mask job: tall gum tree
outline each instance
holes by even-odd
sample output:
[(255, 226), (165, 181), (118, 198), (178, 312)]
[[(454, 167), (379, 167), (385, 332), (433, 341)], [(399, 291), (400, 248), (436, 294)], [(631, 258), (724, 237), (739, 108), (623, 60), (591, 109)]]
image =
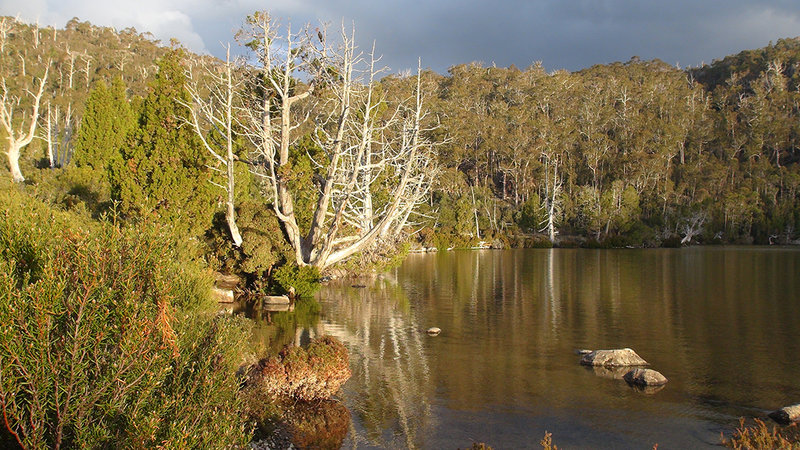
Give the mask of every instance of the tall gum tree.
[[(255, 69), (260, 75), (242, 123), (256, 149), (256, 171), (264, 179), (269, 199), (299, 265), (315, 266), (322, 270), (381, 243), (391, 246), (429, 190), (431, 179), (436, 173), (430, 145), (423, 139), (423, 97), (420, 87), (421, 72), (418, 68), (414, 98), (406, 104), (393, 105), (378, 118), (377, 110), (386, 100), (377, 94), (376, 78), (382, 71), (375, 67), (379, 60), (373, 51), (365, 56), (355, 45), (354, 31), (343, 27), (335, 45), (330, 44), (325, 28), (312, 33), (308, 26), (294, 33), (288, 25), (281, 34), (281, 27), (265, 12), (258, 12), (249, 17), (239, 36), (256, 54), (259, 65)], [(316, 198), (307, 230), (300, 228), (292, 187), (291, 152), (299, 151), (296, 144), (303, 130), (320, 150), (321, 160), (317, 160)], [(376, 198), (375, 191), (380, 191), (381, 199)]]

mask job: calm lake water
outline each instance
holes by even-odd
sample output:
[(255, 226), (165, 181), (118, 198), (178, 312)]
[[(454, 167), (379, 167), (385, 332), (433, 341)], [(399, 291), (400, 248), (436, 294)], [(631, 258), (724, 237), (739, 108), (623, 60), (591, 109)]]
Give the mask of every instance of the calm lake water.
[[(329, 283), (316, 295), (322, 307), (319, 321), (308, 329), (298, 328), (296, 338), (324, 333), (338, 337), (350, 350), (353, 375), (343, 389), (342, 399), (352, 414), (351, 428), (343, 448), (463, 448), (482, 441), (497, 449), (537, 447), (546, 430), (553, 433), (553, 442), (563, 448), (650, 448), (657, 443), (660, 449), (712, 447), (720, 443), (720, 432), (729, 433), (741, 416), (754, 417), (800, 400), (800, 248), (701, 247), (678, 249), (612, 250), (559, 249), (547, 250), (461, 251), (409, 256), (402, 266), (371, 281)], [(579, 365), (575, 349), (599, 349), (631, 347), (671, 381), (661, 390), (644, 394), (610, 374)], [(425, 330), (433, 325), (443, 330), (438, 337), (427, 336)]]

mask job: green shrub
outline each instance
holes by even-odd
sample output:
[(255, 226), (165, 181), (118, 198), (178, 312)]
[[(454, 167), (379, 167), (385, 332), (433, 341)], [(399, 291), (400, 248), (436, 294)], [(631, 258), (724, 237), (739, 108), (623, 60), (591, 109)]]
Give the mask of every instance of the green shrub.
[(0, 190), (0, 202), (9, 207), (0, 215), (0, 334), (0, 396), (7, 421), (3, 438), (17, 441), (25, 448), (63, 447), (112, 448), (219, 448), (246, 443), (250, 435), (244, 426), (236, 369), (242, 360), (242, 341), (247, 342), (246, 325), (237, 319), (213, 317), (200, 311), (209, 303), (210, 276), (193, 262), (180, 259), (181, 251), (163, 228), (144, 226), (132, 231), (112, 224), (89, 223), (73, 214), (56, 211), (12, 189)]
[(319, 282), (320, 278), (319, 270), (313, 266), (301, 266), (291, 263), (287, 263), (275, 270), (272, 276), (273, 280), (281, 292), (285, 294), (289, 292), (290, 288), (294, 288), (295, 294), (302, 298), (311, 298), (320, 288)]
[(336, 339), (328, 336), (311, 341), (307, 348), (287, 346), (274, 357), (264, 359), (254, 366), (247, 388), (263, 394), (274, 403), (286, 400), (309, 402), (330, 399), (350, 377), (349, 358), (346, 348)]
[(224, 212), (217, 213), (214, 218), (212, 228), (206, 232), (206, 242), (209, 252), (209, 262), (211, 266), (221, 271), (238, 275), (247, 279), (251, 283), (258, 281), (278, 263), (290, 255), (290, 250), (285, 241), (280, 225), (271, 208), (264, 204), (252, 201), (245, 201), (236, 207), (237, 221), (243, 240), (241, 247), (234, 247)]

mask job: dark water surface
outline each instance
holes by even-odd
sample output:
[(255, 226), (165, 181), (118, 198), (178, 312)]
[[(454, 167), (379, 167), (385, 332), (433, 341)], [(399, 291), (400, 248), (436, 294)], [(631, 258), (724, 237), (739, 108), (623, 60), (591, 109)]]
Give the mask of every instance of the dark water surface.
[[(460, 251), (410, 256), (401, 267), (355, 288), (350, 281), (328, 284), (316, 295), (322, 306), (321, 319), (310, 332), (331, 334), (342, 340), (350, 350), (353, 375), (341, 395), (353, 417), (345, 448), (463, 448), (478, 440), (498, 449), (536, 447), (546, 430), (553, 433), (554, 443), (563, 448), (650, 448), (658, 442), (659, 449), (712, 447), (719, 444), (721, 432), (729, 433), (741, 416), (762, 416), (768, 411), (800, 401), (800, 249), (751, 247), (707, 247), (682, 249), (604, 250), (563, 249), (549, 250)], [(580, 366), (574, 349), (601, 349), (631, 347), (671, 381), (657, 393), (640, 393), (612, 375)], [(424, 331), (431, 326), (441, 327), (441, 335), (429, 338)]]

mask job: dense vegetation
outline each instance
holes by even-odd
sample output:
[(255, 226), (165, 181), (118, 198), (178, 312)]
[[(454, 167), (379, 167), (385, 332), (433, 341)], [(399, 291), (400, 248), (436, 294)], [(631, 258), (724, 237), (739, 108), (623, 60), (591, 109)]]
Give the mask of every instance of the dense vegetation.
[(236, 370), (246, 360), (241, 342), (247, 340), (248, 326), (245, 320), (208, 313), (211, 275), (185, 254), (191, 250), (171, 237), (165, 227), (150, 223), (131, 230), (111, 221), (92, 222), (56, 209), (3, 185), (0, 200), (5, 207), (0, 217), (0, 372), (0, 400), (4, 421), (0, 436), (3, 448), (35, 448), (106, 447), (223, 448), (245, 444), (249, 438)]
[(439, 161), (446, 168), (433, 199), (439, 206), (436, 226), (461, 235), (479, 230), (482, 237), (498, 230), (547, 231), (551, 223), (563, 234), (576, 234), (617, 245), (655, 245), (671, 236), (713, 242), (787, 243), (798, 238), (800, 162), (800, 98), (797, 62), (800, 57), (800, 40), (788, 39), (760, 50), (744, 52), (699, 69), (681, 70), (656, 60), (599, 65), (576, 73), (546, 73), (538, 63), (526, 69), (487, 67), (475, 64), (452, 67), (447, 76), (429, 75), (438, 100), (434, 107), (450, 140), (439, 152)]

